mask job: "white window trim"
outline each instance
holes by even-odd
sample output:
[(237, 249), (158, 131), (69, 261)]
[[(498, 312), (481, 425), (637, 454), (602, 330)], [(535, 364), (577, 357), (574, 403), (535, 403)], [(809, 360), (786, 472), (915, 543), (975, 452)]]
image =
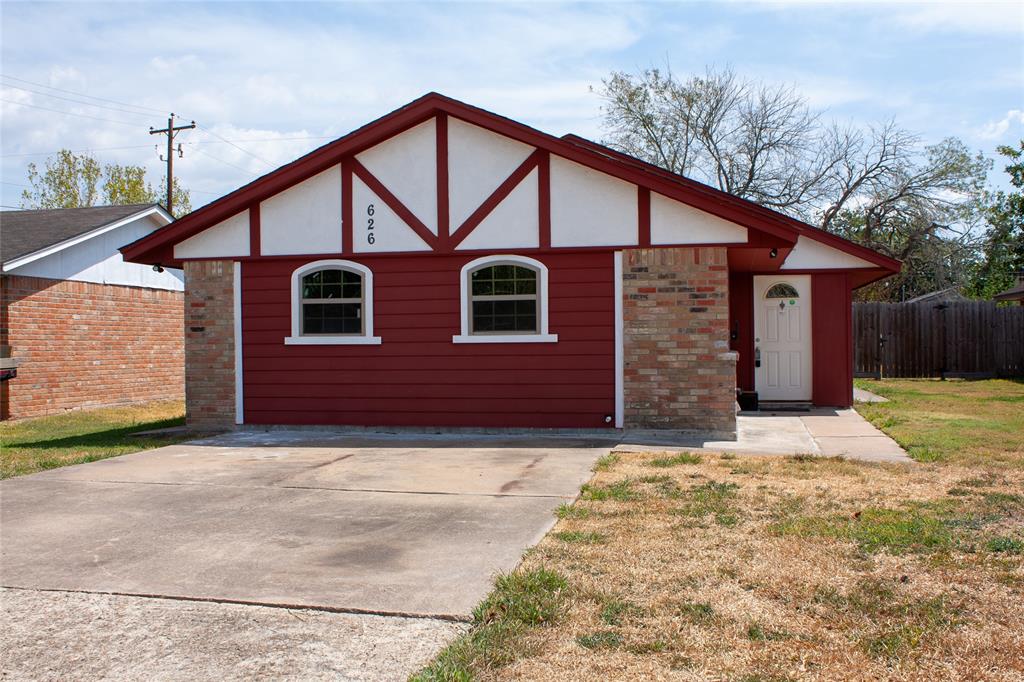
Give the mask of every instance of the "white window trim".
[[(291, 277), (291, 335), (284, 339), (285, 345), (381, 345), (381, 337), (373, 335), (373, 275), (371, 270), (365, 266), (355, 262), (337, 259), (328, 259), (308, 263), (294, 270)], [(359, 273), (363, 281), (363, 333), (359, 335), (301, 335), (302, 310), (301, 281), (303, 276), (311, 272), (324, 269), (345, 269)]]
[[(462, 268), (460, 274), (460, 293), (461, 333), (452, 337), (453, 343), (459, 344), (482, 343), (554, 343), (558, 341), (558, 335), (549, 333), (548, 320), (548, 268), (538, 260), (524, 256), (512, 255), (493, 255), (478, 258), (467, 263)], [(469, 276), (472, 270), (491, 265), (524, 265), (539, 272), (537, 298), (540, 310), (539, 329), (537, 333), (499, 334), (472, 334), (470, 330), (470, 313)]]

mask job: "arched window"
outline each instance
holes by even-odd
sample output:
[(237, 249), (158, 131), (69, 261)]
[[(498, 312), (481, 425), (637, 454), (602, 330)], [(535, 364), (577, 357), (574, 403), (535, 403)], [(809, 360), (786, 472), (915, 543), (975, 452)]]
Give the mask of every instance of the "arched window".
[(291, 284), (292, 324), (291, 335), (285, 339), (285, 344), (380, 344), (380, 338), (373, 336), (372, 272), (364, 266), (353, 262), (340, 260), (323, 260), (304, 265), (292, 273)]
[(453, 337), (455, 343), (528, 342), (556, 342), (558, 335), (548, 334), (547, 268), (537, 260), (521, 256), (489, 256), (474, 260), (464, 266), (461, 273), (461, 334)]
[(765, 295), (765, 298), (770, 299), (790, 299), (799, 298), (799, 295), (795, 287), (788, 283), (783, 282), (775, 284), (769, 288)]

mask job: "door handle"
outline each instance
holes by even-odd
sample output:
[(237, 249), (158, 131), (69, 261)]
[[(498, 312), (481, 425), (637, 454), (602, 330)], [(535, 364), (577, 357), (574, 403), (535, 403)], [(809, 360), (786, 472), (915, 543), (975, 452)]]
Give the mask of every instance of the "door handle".
[(761, 365), (761, 353), (759, 347), (755, 347), (754, 354), (754, 360), (755, 368), (759, 368)]

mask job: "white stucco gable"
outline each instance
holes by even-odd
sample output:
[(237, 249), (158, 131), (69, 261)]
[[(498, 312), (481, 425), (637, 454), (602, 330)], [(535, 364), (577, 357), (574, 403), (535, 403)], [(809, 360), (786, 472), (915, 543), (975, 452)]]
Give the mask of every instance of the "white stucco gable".
[(802, 235), (798, 239), (797, 243), (786, 259), (780, 270), (870, 268), (878, 267), (865, 260)]

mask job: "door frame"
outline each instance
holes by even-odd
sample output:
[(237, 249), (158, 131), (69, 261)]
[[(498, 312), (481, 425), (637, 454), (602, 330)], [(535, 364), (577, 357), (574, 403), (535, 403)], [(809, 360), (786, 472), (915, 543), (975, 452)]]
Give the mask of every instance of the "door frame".
[[(813, 301), (812, 297), (813, 279), (810, 274), (792, 274), (781, 271), (769, 274), (753, 274), (751, 287), (752, 321), (751, 347), (755, 355), (753, 370), (754, 389), (758, 394), (759, 400), (766, 400), (772, 402), (813, 402)], [(757, 353), (761, 345), (760, 341), (759, 316), (765, 314), (761, 299), (764, 293), (772, 286), (779, 283), (788, 283), (801, 289), (801, 303), (806, 319), (801, 321), (801, 326), (805, 332), (804, 350), (801, 364), (802, 390), (801, 397), (773, 398), (763, 396), (762, 373), (757, 366)]]

